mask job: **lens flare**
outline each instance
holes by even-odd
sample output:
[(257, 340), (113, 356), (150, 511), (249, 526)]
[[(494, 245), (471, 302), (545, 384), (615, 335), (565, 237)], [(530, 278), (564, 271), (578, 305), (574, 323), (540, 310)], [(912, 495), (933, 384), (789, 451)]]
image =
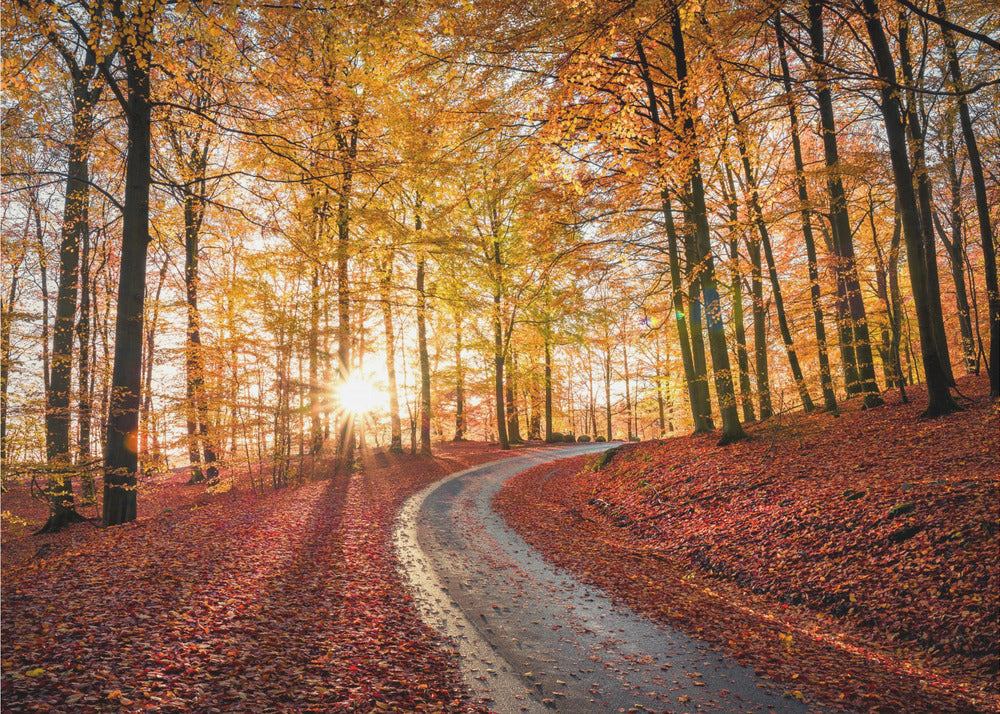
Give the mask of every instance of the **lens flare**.
[(341, 408), (355, 415), (362, 415), (375, 410), (383, 403), (384, 396), (376, 387), (359, 375), (351, 375), (336, 388), (336, 397)]

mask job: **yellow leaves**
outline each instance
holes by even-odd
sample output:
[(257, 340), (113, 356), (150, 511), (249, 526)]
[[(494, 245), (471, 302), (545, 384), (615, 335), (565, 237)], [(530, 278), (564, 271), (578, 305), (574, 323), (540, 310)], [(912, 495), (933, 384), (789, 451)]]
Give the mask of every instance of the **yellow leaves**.
[(25, 671), (25, 676), (32, 678), (36, 678), (45, 675), (45, 669), (41, 667), (36, 668)]

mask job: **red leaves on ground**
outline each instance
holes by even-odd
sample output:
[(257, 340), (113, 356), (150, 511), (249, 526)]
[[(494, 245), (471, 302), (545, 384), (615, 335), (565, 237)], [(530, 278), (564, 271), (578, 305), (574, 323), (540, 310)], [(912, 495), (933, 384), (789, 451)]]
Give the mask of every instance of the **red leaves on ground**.
[(593, 456), (556, 471), (544, 466), (514, 479), (498, 496), (496, 505), (529, 541), (556, 561), (618, 595), (638, 609), (718, 643), (796, 691), (861, 710), (947, 712), (996, 710), (1000, 701), (996, 679), (998, 648), (1000, 429), (983, 380), (967, 380), (960, 386), (973, 400), (963, 412), (934, 420), (918, 420), (922, 400), (863, 412), (849, 404), (840, 419), (827, 415), (797, 416), (780, 425), (757, 425), (751, 441), (719, 448), (712, 437), (690, 437), (626, 446), (599, 472), (592, 471)]
[(175, 511), (102, 532), (84, 524), (56, 536), (18, 538), (4, 543), (3, 584), (3, 699), (5, 711), (66, 711), (479, 711), (460, 685), (454, 655), (437, 635), (422, 624), (397, 573), (390, 538), (395, 514), (404, 497), (449, 471), (501, 456), (495, 448), (473, 444), (443, 448), (444, 458), (394, 457), (379, 469), (373, 462), (349, 480), (321, 481), (260, 496), (216, 497), (185, 511)]

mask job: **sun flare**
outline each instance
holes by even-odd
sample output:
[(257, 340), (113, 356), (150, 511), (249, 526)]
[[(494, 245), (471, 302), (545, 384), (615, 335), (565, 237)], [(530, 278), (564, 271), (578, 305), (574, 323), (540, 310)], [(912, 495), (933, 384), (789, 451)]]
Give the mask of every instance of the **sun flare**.
[(356, 415), (362, 415), (377, 410), (384, 400), (384, 394), (360, 375), (351, 375), (335, 389), (337, 399), (342, 409)]

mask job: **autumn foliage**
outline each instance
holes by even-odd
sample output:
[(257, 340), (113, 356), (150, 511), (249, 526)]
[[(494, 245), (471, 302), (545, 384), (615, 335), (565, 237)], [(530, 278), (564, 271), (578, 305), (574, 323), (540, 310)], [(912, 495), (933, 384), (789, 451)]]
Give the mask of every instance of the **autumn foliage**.
[(916, 420), (923, 401), (863, 411), (850, 402), (839, 419), (829, 415), (794, 416), (781, 423), (755, 427), (752, 441), (720, 449), (712, 437), (687, 437), (624, 446), (597, 470), (595, 457), (576, 458), (558, 471), (543, 466), (515, 478), (498, 496), (496, 506), (534, 546), (587, 580), (607, 588), (640, 610), (714, 641), (779, 680), (788, 691), (866, 711), (993, 711), (1000, 703), (997, 690), (1000, 520), (1000, 439), (995, 408), (988, 403), (984, 380), (967, 380), (959, 388), (968, 397), (964, 411), (939, 420)]

